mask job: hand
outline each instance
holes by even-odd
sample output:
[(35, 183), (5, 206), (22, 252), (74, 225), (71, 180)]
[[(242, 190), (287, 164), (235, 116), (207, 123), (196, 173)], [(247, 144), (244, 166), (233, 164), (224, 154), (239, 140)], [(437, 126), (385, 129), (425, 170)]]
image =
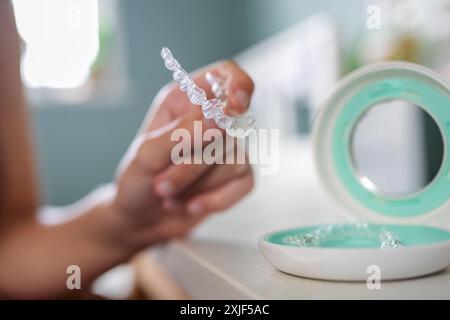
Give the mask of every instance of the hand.
[[(184, 235), (209, 214), (227, 209), (247, 194), (252, 188), (254, 183), (251, 168), (247, 161), (243, 164), (183, 164), (175, 165), (171, 160), (171, 149), (180, 141), (171, 141), (171, 134), (175, 129), (186, 128), (193, 135), (194, 121), (202, 121), (203, 132), (208, 128), (217, 128), (213, 120), (205, 120), (200, 107), (191, 105), (186, 94), (173, 84), (162, 89), (155, 99), (149, 117), (144, 123), (139, 134), (125, 156), (119, 168), (117, 178), (117, 193), (113, 202), (114, 211), (123, 217), (131, 227), (133, 241), (145, 245)], [(225, 110), (226, 114), (242, 113), (247, 110), (254, 86), (248, 75), (234, 62), (226, 61), (215, 64), (195, 73), (193, 77), (196, 84), (207, 92), (208, 99), (213, 97), (208, 85), (203, 76), (208, 71), (226, 79), (228, 91), (228, 102)], [(203, 142), (204, 148), (208, 142)]]

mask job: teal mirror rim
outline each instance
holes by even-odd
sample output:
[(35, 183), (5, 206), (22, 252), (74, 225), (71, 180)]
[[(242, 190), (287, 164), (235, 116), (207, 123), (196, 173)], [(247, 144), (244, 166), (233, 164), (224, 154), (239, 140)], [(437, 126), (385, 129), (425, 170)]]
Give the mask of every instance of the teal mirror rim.
[[(332, 144), (334, 165), (340, 179), (352, 197), (366, 207), (378, 213), (393, 217), (412, 217), (428, 213), (442, 205), (450, 199), (450, 160), (448, 155), (450, 136), (450, 99), (441, 90), (417, 79), (411, 78), (396, 78), (392, 77), (370, 83), (365, 86), (349, 99), (338, 116), (333, 133)], [(402, 99), (412, 102), (424, 109), (436, 122), (441, 132), (443, 140), (443, 158), (441, 167), (435, 178), (422, 190), (414, 194), (400, 198), (391, 198), (386, 195), (375, 193), (365, 188), (358, 179), (351, 157), (351, 142), (353, 130), (362, 115), (375, 104), (394, 99)]]

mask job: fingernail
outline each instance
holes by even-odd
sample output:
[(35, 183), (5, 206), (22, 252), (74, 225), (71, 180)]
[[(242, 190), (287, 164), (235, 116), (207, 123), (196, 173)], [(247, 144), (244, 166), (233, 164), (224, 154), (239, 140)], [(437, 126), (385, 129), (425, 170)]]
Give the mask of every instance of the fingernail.
[(173, 194), (174, 192), (174, 188), (171, 182), (166, 180), (165, 180), (156, 184), (156, 190), (159, 195), (164, 196), (168, 196)]
[(234, 95), (238, 103), (243, 109), (247, 108), (250, 99), (248, 94), (246, 91), (242, 90), (237, 90)]
[(194, 203), (189, 204), (187, 208), (189, 213), (193, 215), (198, 215), (202, 213), (203, 213), (203, 209), (201, 205), (198, 203), (194, 202)]

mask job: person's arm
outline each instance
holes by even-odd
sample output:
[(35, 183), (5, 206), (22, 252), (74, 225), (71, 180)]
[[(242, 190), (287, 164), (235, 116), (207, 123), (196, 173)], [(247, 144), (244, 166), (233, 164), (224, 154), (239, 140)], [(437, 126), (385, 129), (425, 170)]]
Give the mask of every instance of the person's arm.
[(129, 256), (136, 248), (123, 246), (118, 230), (122, 229), (120, 216), (116, 215), (108, 208), (110, 202), (92, 203), (89, 208), (83, 208), (86, 214), (71, 222), (51, 227), (45, 227), (36, 223), (35, 216), (39, 206), (39, 197), (27, 110), (21, 84), (19, 68), (20, 56), (20, 45), (13, 17), (13, 12), (9, 1), (0, 1), (0, 129), (0, 290), (5, 296), (34, 297), (48, 297), (67, 292), (65, 281), (68, 275), (64, 272), (69, 264), (78, 264), (83, 270), (83, 283), (88, 284), (96, 275)]
[[(66, 297), (88, 292), (90, 284), (98, 275), (126, 259), (141, 247), (137, 244), (127, 243), (127, 231), (136, 232), (127, 228), (126, 220), (114, 213), (109, 201), (100, 202), (95, 200), (80, 210), (81, 215), (73, 220), (53, 226), (46, 226), (36, 223), (34, 217), (35, 212), (29, 212), (27, 218), (7, 231), (2, 233), (0, 240), (0, 293), (3, 293), (3, 298), (43, 298)], [(66, 271), (69, 265), (78, 265), (81, 270), (81, 282), (82, 290), (69, 291), (66, 285), (66, 281), (69, 275)], [(12, 217), (18, 212), (13, 209), (8, 212)], [(1, 224), (8, 223), (4, 219)]]
[[(20, 44), (15, 25), (12, 8), (9, 1), (0, 1), (0, 205), (3, 210), (0, 213), (0, 222), (5, 220), (4, 211), (13, 207), (17, 213), (13, 217), (7, 216), (9, 225), (15, 221), (19, 221), (31, 211), (35, 211), (38, 206), (39, 200), (36, 175), (33, 156), (28, 113), (25, 107), (25, 100), (22, 90), (20, 75)], [(5, 223), (0, 223), (0, 230), (5, 227)]]
[[(150, 117), (144, 121), (142, 129), (125, 156), (119, 168), (112, 193), (103, 197), (89, 197), (77, 209), (76, 217), (62, 224), (47, 226), (37, 223), (36, 213), (40, 205), (32, 152), (30, 146), (26, 110), (19, 74), (19, 43), (9, 2), (0, 1), (0, 188), (0, 293), (1, 297), (42, 298), (63, 297), (71, 294), (66, 285), (66, 270), (69, 265), (78, 265), (81, 269), (81, 286), (85, 291), (98, 275), (126, 259), (146, 246), (172, 238), (184, 235), (208, 215), (228, 208), (250, 191), (253, 185), (252, 173), (249, 164), (213, 165), (174, 165), (170, 158), (171, 150), (175, 142), (171, 141), (171, 135), (174, 130), (181, 128), (193, 133), (194, 120), (200, 120), (205, 128), (214, 126), (213, 122), (203, 120), (201, 109), (192, 107), (183, 93), (172, 86), (163, 89), (155, 100)], [(212, 72), (221, 74), (229, 79), (229, 97), (228, 110), (246, 111), (253, 88), (253, 84), (249, 77), (233, 62), (222, 62), (207, 68)], [(195, 77), (200, 85), (205, 86), (204, 70), (198, 72)]]

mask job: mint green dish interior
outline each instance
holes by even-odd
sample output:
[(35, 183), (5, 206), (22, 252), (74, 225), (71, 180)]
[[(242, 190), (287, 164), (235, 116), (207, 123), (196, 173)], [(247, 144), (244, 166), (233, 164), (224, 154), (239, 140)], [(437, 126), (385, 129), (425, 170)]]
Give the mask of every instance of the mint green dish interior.
[[(421, 225), (411, 225), (377, 224), (371, 224), (374, 226), (378, 226), (383, 227), (396, 234), (401, 241), (404, 247), (408, 247), (422, 245), (428, 245), (446, 241), (450, 241), (450, 231), (434, 227)], [(318, 246), (321, 248), (379, 248), (380, 244), (374, 239), (369, 239), (362, 237), (351, 237), (351, 238), (336, 240), (328, 240)], [(272, 233), (264, 237), (264, 240), (270, 243), (281, 245), (297, 247), (297, 246), (286, 241), (286, 237), (296, 236), (300, 236), (313, 231), (321, 225), (303, 227)], [(386, 249), (389, 250), (402, 250), (400, 249)]]
[[(336, 170), (344, 186), (353, 197), (364, 206), (376, 212), (393, 217), (411, 217), (425, 214), (439, 207), (450, 199), (450, 159), (448, 155), (450, 136), (450, 100), (447, 93), (442, 89), (427, 82), (412, 78), (387, 78), (370, 83), (363, 87), (351, 97), (342, 110), (337, 119), (333, 133), (333, 159)], [(410, 196), (399, 198), (390, 198), (382, 194), (374, 193), (368, 190), (358, 181), (351, 158), (351, 138), (354, 127), (364, 113), (374, 105), (391, 99), (402, 99), (410, 101), (423, 108), (435, 120), (441, 131), (444, 145), (444, 150), (442, 166), (436, 177), (429, 185), (419, 192)]]

